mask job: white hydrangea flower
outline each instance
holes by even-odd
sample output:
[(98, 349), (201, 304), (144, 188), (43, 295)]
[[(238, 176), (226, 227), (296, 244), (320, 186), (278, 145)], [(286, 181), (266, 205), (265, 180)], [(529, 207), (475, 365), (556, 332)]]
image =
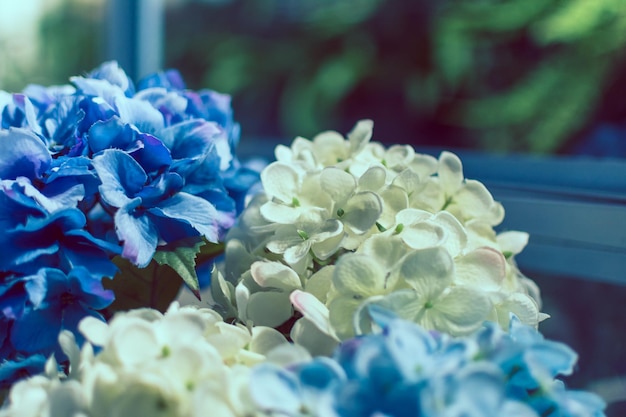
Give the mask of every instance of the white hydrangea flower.
[(188, 417), (212, 414), (227, 416), (252, 416), (258, 414), (245, 395), (247, 376), (251, 366), (265, 360), (265, 356), (279, 346), (289, 344), (275, 329), (260, 327), (250, 330), (244, 326), (226, 324), (214, 310), (179, 306), (174, 303), (165, 314), (147, 308), (117, 314), (108, 324), (89, 317), (81, 321), (79, 328), (88, 341), (79, 351), (72, 335), (65, 330), (59, 337), (61, 346), (70, 359), (70, 372), (68, 378), (59, 378), (53, 358), (49, 361), (47, 374), (27, 379), (15, 385), (10, 393), (8, 407), (0, 413), (3, 417), (16, 416), (72, 416), (76, 417), (133, 416), (165, 416)]
[(261, 174), (265, 193), (253, 201), (229, 236), (226, 247), (226, 279), (214, 275), (214, 294), (225, 316), (238, 318), (248, 324), (266, 324), (290, 333), (291, 338), (316, 353), (327, 352), (340, 340), (369, 329), (365, 308), (372, 303), (381, 304), (427, 327), (456, 334), (464, 334), (476, 328), (485, 319), (496, 320), (505, 328), (511, 311), (527, 324), (536, 325), (541, 319), (539, 294), (532, 282), (521, 274), (513, 258), (526, 245), (527, 235), (519, 232), (496, 233), (493, 228), (503, 220), (504, 211), (481, 182), (464, 178), (462, 163), (456, 155), (445, 151), (437, 158), (417, 153), (413, 147), (399, 144), (388, 147), (371, 141), (373, 122), (360, 121), (345, 138), (337, 132), (322, 132), (311, 140), (299, 137), (289, 146), (277, 146), (275, 163), (269, 165)]

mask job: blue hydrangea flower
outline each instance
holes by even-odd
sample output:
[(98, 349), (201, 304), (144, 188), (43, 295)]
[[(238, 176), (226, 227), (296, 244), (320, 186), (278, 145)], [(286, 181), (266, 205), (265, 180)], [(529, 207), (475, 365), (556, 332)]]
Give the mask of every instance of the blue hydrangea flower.
[(502, 331), (497, 324), (489, 323), (472, 335), (462, 338), (452, 338), (446, 335), (428, 332), (413, 323), (398, 319), (377, 307), (369, 310), (380, 332), (348, 340), (339, 346), (332, 360), (316, 358), (310, 362), (283, 368), (273, 365), (262, 365), (253, 371), (250, 389), (253, 398), (261, 409), (292, 416), (427, 416), (431, 417), (452, 416), (482, 417), (489, 416), (562, 416), (566, 417), (603, 416), (604, 402), (593, 393), (567, 390), (562, 382), (554, 378), (569, 373), (577, 357), (566, 345), (546, 340), (534, 328), (523, 325), (513, 316), (509, 333)]
[(49, 268), (40, 269), (37, 274), (20, 279), (26, 291), (28, 298), (20, 317), (12, 323), (9, 335), (10, 342), (16, 351), (28, 353), (39, 353), (60, 352), (57, 343), (59, 332), (66, 329), (78, 334), (77, 329), (79, 321), (88, 315), (103, 319), (97, 311), (106, 307), (115, 299), (112, 291), (104, 289), (100, 279), (94, 278), (88, 270), (81, 267), (76, 267), (68, 275), (57, 269)]
[(86, 315), (91, 315), (111, 302), (113, 294), (102, 289), (102, 278), (113, 276), (118, 270), (111, 258), (119, 254), (139, 266), (147, 266), (158, 246), (193, 236), (202, 236), (211, 241), (220, 240), (233, 223), (245, 194), (258, 179), (258, 173), (252, 172), (239, 176), (240, 165), (234, 153), (239, 134), (238, 124), (234, 121), (229, 97), (209, 90), (188, 91), (178, 72), (158, 73), (139, 82), (139, 90), (116, 62), (106, 62), (86, 75), (70, 78), (71, 85), (51, 86), (30, 85), (19, 93), (0, 92), (0, 226), (5, 231), (0, 237), (0, 351), (2, 357), (17, 360), (37, 351), (48, 355), (56, 350), (56, 336), (60, 328), (75, 329), (75, 323)]
[(46, 357), (40, 354), (36, 354), (24, 358), (20, 358), (13, 360), (4, 360), (0, 361), (0, 389), (8, 389), (15, 382), (21, 379), (40, 374), (44, 371), (46, 361)]

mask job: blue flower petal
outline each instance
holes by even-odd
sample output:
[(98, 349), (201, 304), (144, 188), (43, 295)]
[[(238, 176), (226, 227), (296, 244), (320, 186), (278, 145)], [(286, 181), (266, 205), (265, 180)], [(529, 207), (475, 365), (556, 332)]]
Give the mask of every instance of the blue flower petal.
[(29, 353), (48, 352), (56, 348), (58, 335), (61, 329), (61, 312), (60, 308), (34, 309), (27, 312), (18, 320), (14, 322), (11, 333), (11, 343), (17, 350)]
[(124, 70), (120, 67), (116, 61), (106, 61), (88, 74), (88, 77), (93, 79), (106, 80), (112, 85), (118, 86), (127, 96), (131, 97), (134, 93), (134, 86), (132, 80), (127, 75)]
[(43, 354), (36, 354), (23, 359), (12, 360), (0, 362), (0, 389), (7, 389), (17, 381), (22, 379), (42, 373), (47, 359)]
[(0, 154), (3, 156), (0, 159), (0, 179), (14, 179), (19, 176), (23, 176), (31, 179), (40, 178), (43, 174), (50, 166), (52, 157), (41, 139), (28, 130), (12, 128), (8, 130), (0, 130)]
[(199, 197), (181, 192), (160, 203), (158, 207), (152, 208), (149, 211), (153, 214), (181, 220), (187, 222), (202, 235), (212, 242), (217, 242), (219, 238), (218, 213), (213, 205), (207, 201)]
[(122, 256), (138, 266), (143, 267), (147, 266), (154, 255), (159, 238), (156, 228), (146, 215), (142, 215), (134, 212), (141, 199), (138, 199), (130, 204), (119, 209), (114, 216), (115, 225), (118, 238), (123, 242), (123, 247)]
[(134, 142), (135, 138), (135, 131), (127, 124), (122, 121), (117, 115), (107, 120), (101, 120), (97, 121), (89, 128), (88, 135), (88, 141), (89, 147), (94, 154), (105, 149), (116, 148), (124, 150), (128, 148), (130, 144)]
[(102, 183), (99, 188), (103, 200), (108, 204), (114, 207), (121, 207), (129, 203), (143, 187), (147, 180), (147, 175), (138, 162), (126, 153), (120, 150), (114, 149), (107, 149), (100, 154), (94, 157), (92, 163)]
[(178, 71), (173, 69), (165, 71), (159, 72), (147, 76), (141, 79), (138, 84), (138, 89), (139, 91), (155, 87), (162, 87), (171, 90), (184, 90), (186, 87), (182, 77)]
[(114, 292), (111, 290), (104, 289), (101, 279), (92, 275), (88, 268), (78, 267), (72, 270), (68, 276), (71, 282), (71, 290), (74, 295), (81, 300), (81, 304), (95, 310), (100, 310), (110, 305), (115, 298)]
[(137, 134), (137, 144), (139, 145), (137, 149), (129, 153), (142, 167), (146, 173), (153, 174), (165, 171), (172, 163), (172, 158), (169, 150), (161, 140), (149, 134)]
[(147, 208), (153, 207), (179, 192), (183, 186), (183, 180), (177, 173), (167, 173), (160, 176), (153, 182), (149, 185), (145, 186), (136, 196), (142, 198), (142, 207)]
[(251, 379), (254, 382), (250, 384), (250, 392), (255, 402), (262, 410), (271, 412), (269, 414), (281, 414), (293, 416), (299, 415), (300, 408), (302, 403), (300, 385), (296, 377), (291, 373), (275, 365), (268, 363), (263, 363), (253, 368)]

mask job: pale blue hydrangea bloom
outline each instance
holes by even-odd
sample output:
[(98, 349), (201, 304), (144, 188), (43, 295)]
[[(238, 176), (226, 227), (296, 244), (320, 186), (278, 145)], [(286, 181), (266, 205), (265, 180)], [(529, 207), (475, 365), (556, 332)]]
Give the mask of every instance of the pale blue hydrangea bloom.
[(535, 328), (521, 324), (513, 315), (508, 334), (493, 323), (486, 323), (481, 329), (467, 337), (455, 338), (437, 332), (427, 331), (415, 324), (395, 317), (380, 308), (372, 307), (370, 312), (381, 331), (347, 340), (340, 345), (331, 359), (320, 357), (308, 362), (284, 368), (268, 364), (259, 366), (253, 372), (250, 388), (253, 397), (260, 409), (289, 416), (410, 416), (446, 417), (459, 416), (576, 417), (603, 416), (604, 402), (593, 393), (568, 390), (557, 377), (571, 373), (577, 358), (576, 353), (564, 344), (546, 340)]

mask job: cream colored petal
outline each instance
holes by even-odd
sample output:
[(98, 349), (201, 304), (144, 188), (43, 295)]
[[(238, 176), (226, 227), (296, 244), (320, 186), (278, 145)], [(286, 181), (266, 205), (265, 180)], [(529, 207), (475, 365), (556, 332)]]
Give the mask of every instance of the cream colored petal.
[(302, 288), (300, 277), (298, 275), (293, 269), (279, 262), (261, 261), (256, 261), (251, 266), (251, 273), (254, 280), (256, 282), (262, 287), (276, 288), (286, 291), (290, 291), (298, 288)]
[(266, 194), (271, 198), (276, 198), (287, 204), (291, 204), (293, 198), (297, 195), (300, 185), (300, 180), (298, 172), (291, 166), (287, 164), (279, 162), (274, 162), (267, 166), (261, 173), (261, 180)]
[(475, 250), (463, 256), (459, 257), (455, 260), (456, 272), (455, 277), (455, 281), (460, 284), (484, 291), (495, 291), (500, 288), (505, 277), (506, 271), (506, 262), (503, 256), (499, 251), (487, 247), (483, 247)]
[(247, 304), (246, 311), (248, 319), (256, 326), (278, 327), (290, 318), (293, 314), (292, 304), (289, 300), (289, 294), (282, 292), (258, 292), (251, 295)]

